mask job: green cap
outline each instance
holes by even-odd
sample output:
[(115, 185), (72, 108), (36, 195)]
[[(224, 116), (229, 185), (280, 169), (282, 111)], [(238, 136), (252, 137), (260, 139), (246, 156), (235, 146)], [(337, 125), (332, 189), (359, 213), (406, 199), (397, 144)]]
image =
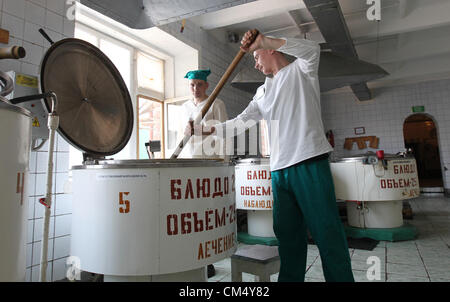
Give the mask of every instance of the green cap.
[(207, 81), (207, 77), (211, 72), (209, 69), (207, 70), (201, 70), (189, 71), (185, 76), (185, 78), (190, 79), (198, 79), (202, 80)]

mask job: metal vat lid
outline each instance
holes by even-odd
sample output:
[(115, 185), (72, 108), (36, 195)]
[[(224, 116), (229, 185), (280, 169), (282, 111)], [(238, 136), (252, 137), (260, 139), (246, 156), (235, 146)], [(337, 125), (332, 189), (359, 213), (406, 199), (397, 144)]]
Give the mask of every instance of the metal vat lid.
[[(78, 39), (70, 38), (55, 42), (46, 53), (41, 65), (41, 88), (43, 93), (52, 91), (57, 95), (58, 103), (59, 127), (58, 131), (68, 142), (78, 149), (95, 157), (115, 154), (124, 148), (130, 138), (133, 127), (133, 111), (132, 104), (128, 89), (119, 72), (111, 61), (96, 47), (87, 42)], [(45, 105), (50, 112), (51, 102), (44, 100)]]
[(16, 113), (22, 114), (28, 117), (32, 118), (32, 117), (31, 113), (27, 110), (21, 107), (11, 104), (8, 103), (0, 99), (0, 109), (5, 109), (11, 111), (18, 112)]
[[(337, 158), (336, 158), (330, 161), (333, 163), (354, 162), (365, 162), (369, 157), (373, 157), (377, 158), (377, 157), (376, 153), (371, 152), (367, 152), (369, 153), (355, 155), (347, 157)], [(384, 159), (387, 160), (392, 160), (403, 159), (414, 158), (414, 157), (410, 155), (406, 155), (392, 154), (385, 153), (384, 155)]]
[(233, 164), (219, 159), (149, 159), (147, 160), (103, 160), (92, 162), (88, 162), (83, 165), (72, 166), (72, 170), (93, 169), (114, 169), (137, 168), (169, 168), (192, 167), (207, 167), (230, 166)]

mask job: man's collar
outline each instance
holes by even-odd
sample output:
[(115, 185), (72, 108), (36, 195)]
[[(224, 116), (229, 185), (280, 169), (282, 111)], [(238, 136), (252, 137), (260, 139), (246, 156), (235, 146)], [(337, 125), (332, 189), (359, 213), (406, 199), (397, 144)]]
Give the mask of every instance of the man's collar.
[(201, 101), (197, 104), (195, 101), (195, 98), (192, 98), (191, 100), (194, 105), (197, 106), (205, 102), (208, 98), (207, 96), (205, 99)]

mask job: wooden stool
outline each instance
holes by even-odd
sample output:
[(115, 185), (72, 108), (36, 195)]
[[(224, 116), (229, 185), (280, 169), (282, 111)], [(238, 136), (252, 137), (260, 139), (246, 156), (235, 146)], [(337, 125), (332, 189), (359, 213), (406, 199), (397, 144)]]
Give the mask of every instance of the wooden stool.
[(278, 246), (256, 245), (245, 246), (239, 247), (235, 254), (231, 255), (231, 271), (232, 275), (231, 280), (233, 282), (242, 282), (242, 272), (249, 273), (258, 276), (260, 282), (270, 282), (270, 275), (279, 272), (280, 264), (280, 259), (278, 253)]

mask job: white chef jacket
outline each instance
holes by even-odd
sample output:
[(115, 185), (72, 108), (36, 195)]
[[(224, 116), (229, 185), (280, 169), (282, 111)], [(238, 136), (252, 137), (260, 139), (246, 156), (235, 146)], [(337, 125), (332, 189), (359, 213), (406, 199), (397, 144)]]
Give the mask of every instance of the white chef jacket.
[[(183, 150), (180, 155), (180, 157), (189, 158), (224, 158), (224, 143), (220, 138), (213, 134), (212, 135), (192, 136)], [(206, 126), (210, 126), (224, 122), (228, 119), (224, 102), (220, 99), (216, 98), (204, 117), (202, 121), (202, 125)], [(195, 120), (198, 115), (200, 114), (202, 109), (207, 102), (208, 98), (196, 105), (193, 99), (187, 101), (182, 105), (185, 116), (185, 122), (182, 124), (186, 127), (189, 120)], [(213, 154), (207, 154), (208, 152), (204, 149), (210, 147), (213, 148)], [(218, 149), (214, 149), (216, 145)]]
[(288, 38), (285, 44), (276, 50), (297, 57), (297, 59), (277, 72), (272, 78), (266, 77), (265, 83), (259, 87), (253, 99), (245, 110), (234, 119), (219, 125), (224, 129), (230, 128), (230, 123), (234, 123), (238, 120), (245, 122), (252, 119), (258, 121), (262, 119), (266, 120), (268, 127), (270, 147), (270, 167), (271, 171), (282, 169), (293, 165), (310, 158), (329, 152), (333, 150), (325, 135), (321, 114), (319, 81), (318, 72), (320, 53), (320, 47), (316, 42), (308, 40)]

